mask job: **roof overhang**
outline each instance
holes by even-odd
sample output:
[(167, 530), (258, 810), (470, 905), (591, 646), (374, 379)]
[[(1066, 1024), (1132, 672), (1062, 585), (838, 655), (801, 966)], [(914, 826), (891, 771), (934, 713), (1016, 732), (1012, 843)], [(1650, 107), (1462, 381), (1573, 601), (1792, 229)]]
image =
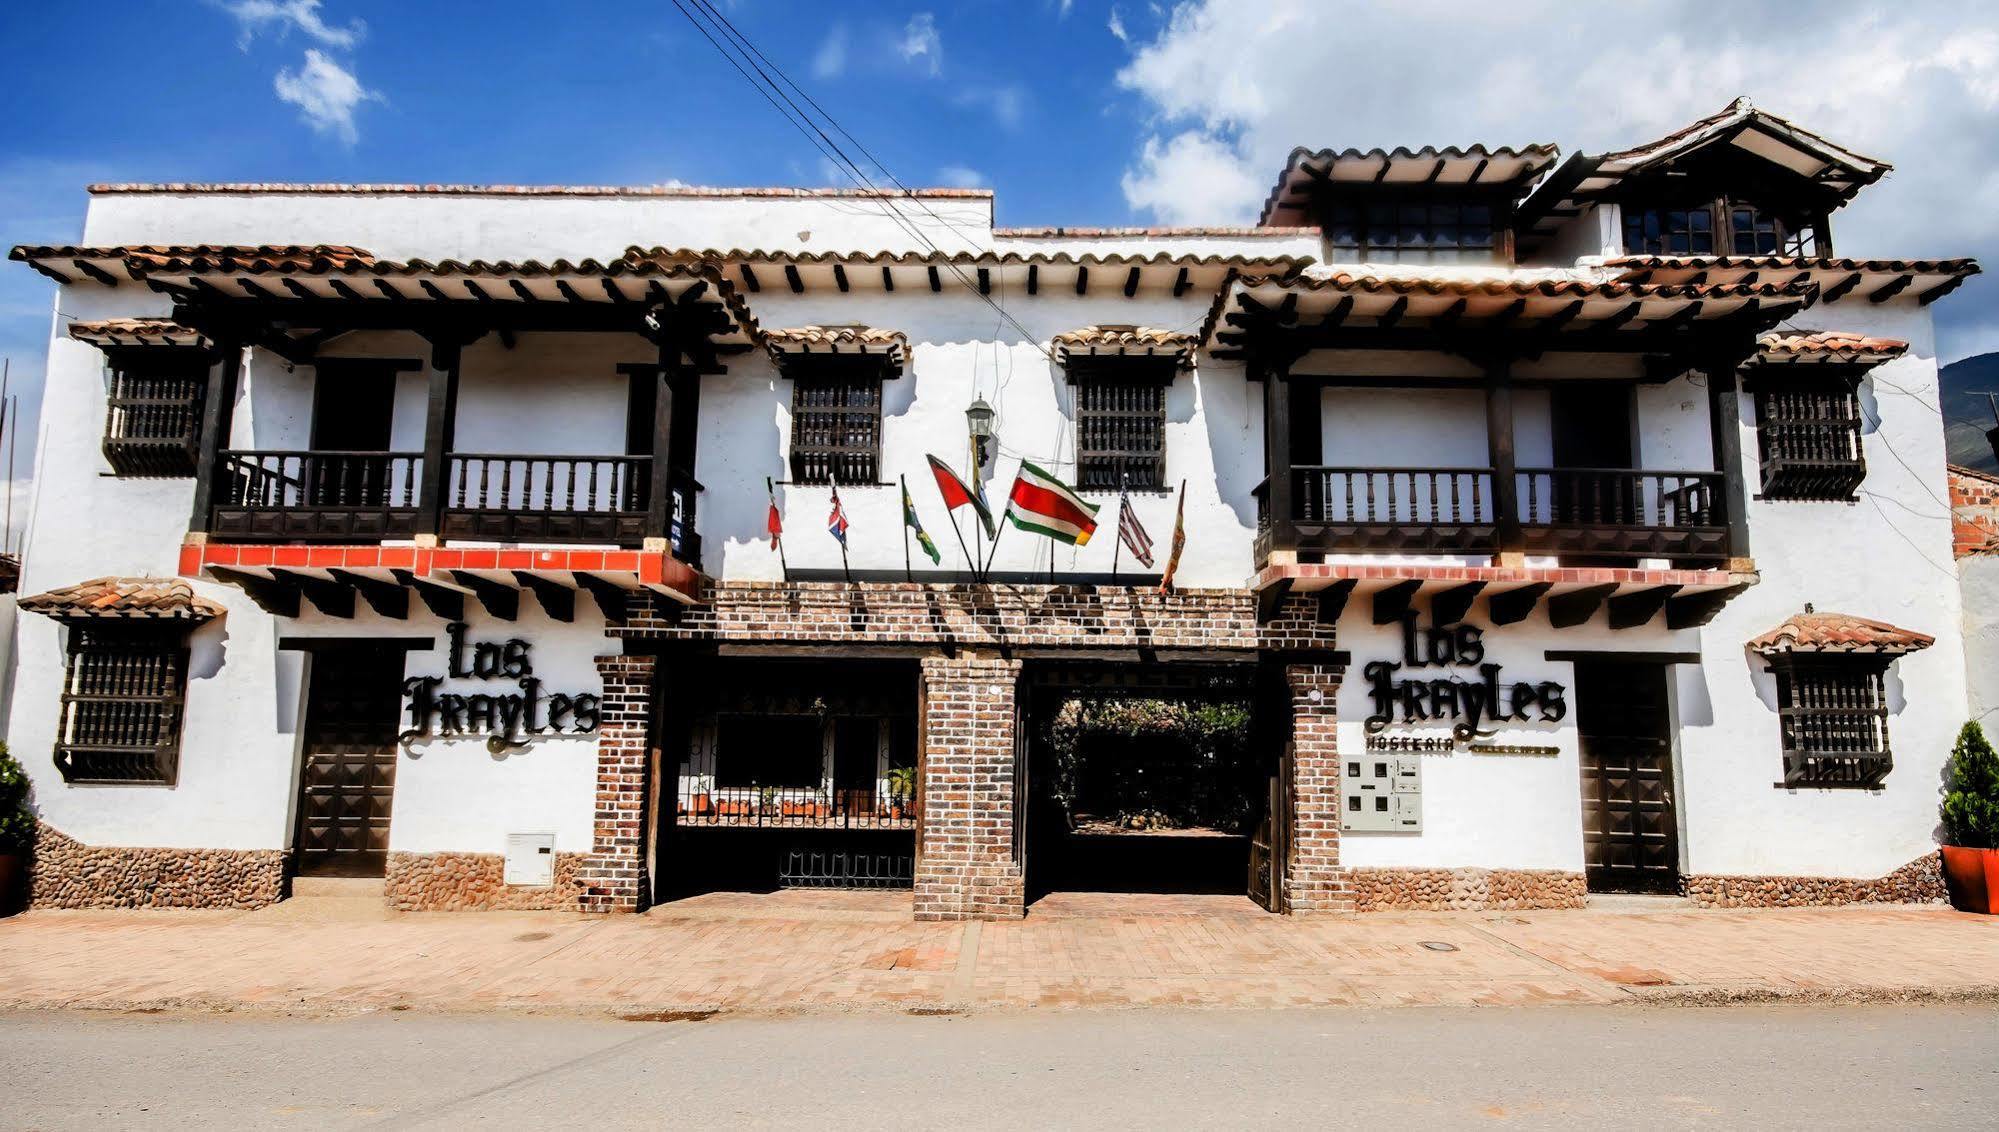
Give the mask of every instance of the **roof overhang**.
[(631, 248), (625, 262), (703, 262), (745, 293), (939, 293), (969, 290), (1007, 300), (1044, 295), (1113, 295), (1180, 298), (1192, 293), (1206, 300), (1235, 272), (1281, 273), (1311, 262), (1310, 257), (1155, 253), (993, 252), (926, 253), (906, 252), (800, 252), (753, 250), (682, 250)]
[(901, 331), (859, 325), (809, 326), (770, 330), (765, 333), (765, 347), (781, 370), (787, 372), (819, 362), (871, 359), (890, 376), (898, 376), (909, 362), (910, 352), (907, 336)]
[(372, 254), (362, 249), (340, 245), (163, 245), (63, 246), (17, 245), (10, 250), (9, 259), (25, 263), (47, 277), (64, 284), (92, 282), (114, 287), (122, 283), (140, 281), (130, 260), (136, 256), (183, 258), (218, 258), (253, 259), (269, 263), (327, 261), (372, 261)]
[(1785, 370), (1812, 369), (1835, 367), (1848, 371), (1870, 367), (1904, 356), (1910, 345), (1906, 341), (1837, 331), (1772, 331), (1759, 337), (1755, 364), (1759, 367), (1773, 367)]
[(212, 349), (213, 343), (197, 329), (185, 326), (169, 318), (120, 318), (71, 322), (68, 327), (70, 339), (108, 351), (124, 349), (175, 348)]
[(1485, 599), (1487, 620), (1496, 625), (1519, 623), (1540, 610), (1556, 630), (1582, 626), (1604, 610), (1610, 629), (1622, 630), (1663, 625), (1666, 629), (1688, 629), (1707, 624), (1730, 601), (1761, 579), (1754, 570), (1499, 567), (1444, 564), (1274, 564), (1261, 570), (1252, 581), (1261, 608), (1275, 609), (1291, 594), (1319, 595), (1318, 620), (1335, 623), (1352, 601), (1365, 600), (1374, 625), (1392, 624), (1422, 595), (1432, 604), (1443, 602), (1463, 618), (1478, 599)]
[(1821, 288), (1820, 302), (1865, 298), (1877, 304), (1902, 296), (1924, 306), (1952, 292), (1969, 278), (1983, 271), (1975, 259), (1965, 257), (1945, 259), (1859, 259), (1835, 257), (1757, 256), (1681, 256), (1635, 255), (1610, 258), (1603, 266), (1618, 271), (1619, 282), (1681, 284), (1787, 282), (1813, 284)]
[(1199, 341), (1194, 334), (1144, 326), (1099, 324), (1055, 335), (1052, 344), (1060, 361), (1066, 365), (1078, 359), (1107, 357), (1160, 359), (1180, 368), (1190, 367)]
[(1559, 151), (1553, 144), (1536, 144), (1523, 147), (1435, 147), (1383, 149), (1310, 150), (1301, 146), (1291, 152), (1284, 170), (1262, 208), (1261, 225), (1288, 226), (1312, 223), (1309, 206), (1314, 194), (1325, 189), (1417, 188), (1448, 186), (1468, 191), (1485, 190), (1511, 200), (1523, 194), (1532, 181), (1552, 165)]

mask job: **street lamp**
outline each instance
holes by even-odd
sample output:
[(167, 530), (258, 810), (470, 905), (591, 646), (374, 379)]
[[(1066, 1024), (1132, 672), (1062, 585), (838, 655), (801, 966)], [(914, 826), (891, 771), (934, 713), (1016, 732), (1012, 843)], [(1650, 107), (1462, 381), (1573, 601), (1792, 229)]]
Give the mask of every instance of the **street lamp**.
[(982, 397), (976, 399), (965, 411), (971, 443), (972, 467), (971, 472), (975, 478), (986, 465), (992, 454), (995, 439), (992, 424), (995, 414), (993, 409)]

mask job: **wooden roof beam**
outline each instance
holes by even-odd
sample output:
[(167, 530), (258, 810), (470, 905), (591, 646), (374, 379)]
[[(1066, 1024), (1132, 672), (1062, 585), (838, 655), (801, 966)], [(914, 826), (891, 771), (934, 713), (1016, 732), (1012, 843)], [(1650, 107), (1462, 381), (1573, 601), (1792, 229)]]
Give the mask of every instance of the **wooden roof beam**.
[(1871, 303), (1882, 303), (1894, 297), (1910, 286), (1914, 280), (1914, 276), (1910, 274), (1903, 274), (1871, 292), (1866, 296)]

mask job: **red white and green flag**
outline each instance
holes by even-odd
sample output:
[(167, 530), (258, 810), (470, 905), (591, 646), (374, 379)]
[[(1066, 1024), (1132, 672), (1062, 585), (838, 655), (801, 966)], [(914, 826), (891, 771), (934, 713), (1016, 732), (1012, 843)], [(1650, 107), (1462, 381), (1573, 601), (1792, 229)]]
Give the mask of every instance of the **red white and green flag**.
[(1017, 528), (1077, 546), (1086, 545), (1098, 525), (1095, 516), (1100, 506), (1085, 502), (1074, 490), (1034, 464), (1023, 461), (1012, 487), (1005, 515)]

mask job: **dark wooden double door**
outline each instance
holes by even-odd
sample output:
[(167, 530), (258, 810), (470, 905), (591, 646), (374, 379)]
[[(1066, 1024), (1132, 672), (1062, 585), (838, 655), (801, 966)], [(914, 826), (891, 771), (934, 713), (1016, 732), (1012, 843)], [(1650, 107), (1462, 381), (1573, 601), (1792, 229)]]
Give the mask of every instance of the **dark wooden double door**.
[(304, 876), (378, 877), (385, 872), (398, 752), (397, 738), (405, 654), (403, 649), (362, 642), (314, 649), (310, 665), (294, 844), (296, 872)]
[(1660, 663), (1606, 659), (1577, 662), (1575, 685), (1580, 754), (1587, 889), (1596, 893), (1675, 893), (1680, 885), (1679, 853), (1673, 777), (1670, 706), (1667, 693), (1667, 668)]

